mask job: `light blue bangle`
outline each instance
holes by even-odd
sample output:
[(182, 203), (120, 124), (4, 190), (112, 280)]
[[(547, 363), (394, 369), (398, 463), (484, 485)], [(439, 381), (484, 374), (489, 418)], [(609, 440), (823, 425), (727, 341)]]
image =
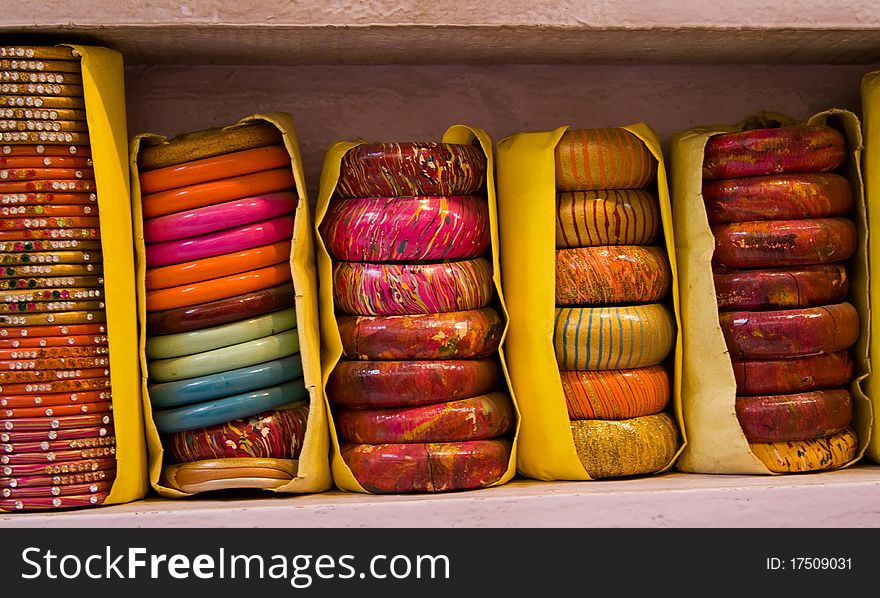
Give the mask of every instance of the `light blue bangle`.
[(282, 359), (269, 361), (255, 365), (175, 382), (164, 383), (149, 385), (148, 390), (151, 403), (154, 408), (163, 409), (179, 407), (268, 387), (275, 386), (302, 376), (303, 369), (300, 355), (296, 354)]
[(202, 376), (210, 374), (239, 368), (285, 357), (299, 351), (298, 333), (296, 329), (225, 347), (191, 355), (153, 361), (148, 363), (148, 369), (150, 382), (167, 382)]
[(298, 401), (305, 400), (308, 394), (302, 378), (297, 379), (280, 385), (175, 409), (155, 411), (152, 417), (159, 433), (164, 434), (202, 428), (257, 414)]

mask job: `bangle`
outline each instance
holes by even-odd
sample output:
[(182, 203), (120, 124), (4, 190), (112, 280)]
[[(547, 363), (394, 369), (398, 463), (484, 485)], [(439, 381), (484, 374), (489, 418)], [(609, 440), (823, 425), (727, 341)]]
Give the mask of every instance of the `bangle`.
[(600, 307), (557, 307), (554, 331), (554, 347), (559, 368), (563, 370), (595, 370), (640, 368), (657, 365), (664, 361), (672, 349), (675, 338), (675, 327), (671, 311), (663, 304), (657, 303), (645, 305)]
[(146, 356), (151, 359), (161, 359), (203, 352), (267, 336), (295, 328), (296, 324), (296, 313), (294, 307), (284, 310), (215, 327), (189, 332), (148, 337), (146, 341)]
[(36, 94), (42, 96), (51, 96), (74, 97), (79, 98), (84, 97), (84, 91), (81, 85), (38, 84), (27, 83), (4, 83), (0, 85), (0, 92), (10, 95), (26, 95)]
[(0, 382), (7, 392), (14, 392), (6, 387), (20, 384), (39, 383), (49, 383), (57, 381), (68, 381), (74, 379), (110, 378), (109, 367), (103, 366), (86, 369), (65, 369), (43, 370), (5, 371), (0, 371)]
[[(18, 144), (0, 146), (0, 155), (7, 156), (70, 156), (91, 157), (91, 150), (89, 145), (74, 145), (62, 146), (38, 144)], [(0, 95), (0, 106), (22, 106), (26, 105), (28, 98)], [(81, 109), (85, 106), (39, 106), (34, 101), (30, 107), (51, 109), (56, 108), (66, 109), (71, 108)], [(62, 100), (65, 98), (43, 98), (47, 100)], [(69, 98), (73, 100), (83, 101), (77, 98)]]
[(847, 428), (842, 431), (832, 435), (808, 440), (765, 443), (753, 443), (749, 445), (752, 452), (772, 473), (792, 473), (839, 469), (857, 457), (858, 439), (853, 428)]
[(723, 268), (714, 268), (713, 273), (717, 303), (720, 311), (739, 310), (757, 310), (788, 309), (818, 306), (844, 302), (849, 294), (849, 278), (844, 264), (824, 264), (810, 266), (788, 267), (772, 269), (739, 270)]
[[(52, 406), (26, 407), (24, 408), (8, 408), (0, 409), (0, 417), (4, 417), (12, 419), (21, 418), (65, 416), (83, 414), (92, 414), (109, 413), (112, 409), (112, 401), (101, 402)], [(3, 463), (3, 458), (0, 454), (0, 463)]]
[(339, 409), (333, 414), (341, 442), (369, 444), (404, 443), (458, 442), (490, 439), (504, 435), (514, 427), (515, 415), (510, 397), (500, 391), (489, 394), (437, 404), (391, 409)]
[(105, 375), (102, 370), (98, 377), (69, 379), (11, 384), (2, 384), (2, 391), (11, 395), (24, 394), (37, 394), (71, 392), (93, 390), (107, 390), (111, 385), (108, 371)]
[(54, 508), (65, 509), (97, 505), (102, 504), (110, 494), (108, 486), (106, 491), (77, 495), (60, 494), (49, 497), (20, 497), (0, 500), (0, 508), (12, 511), (41, 511)]
[(148, 365), (149, 375), (152, 382), (167, 382), (196, 377), (244, 367), (267, 361), (279, 359), (299, 352), (299, 341), (298, 332), (294, 329), (269, 336), (205, 352), (179, 357), (152, 361)]
[(113, 426), (85, 427), (54, 430), (22, 431), (10, 432), (0, 431), (0, 442), (7, 443), (14, 443), (54, 441), (68, 441), (91, 438), (113, 436), (114, 432)]
[[(83, 110), (85, 106), (84, 98), (80, 97), (60, 97), (31, 95), (20, 95), (4, 94), (0, 90), (0, 106), (17, 107), (26, 107), (50, 109), (72, 109)], [(38, 146), (45, 147), (38, 141), (30, 141), (30, 147)], [(88, 147), (88, 143), (73, 147)], [(68, 150), (67, 146), (61, 149)]]
[(115, 456), (116, 450), (115, 446), (101, 447), (47, 452), (41, 451), (28, 453), (24, 452), (20, 452), (15, 454), (0, 455), (0, 464), (7, 465), (32, 465), (59, 462), (69, 462), (88, 459), (101, 459)]
[(96, 228), (69, 229), (65, 228), (56, 228), (52, 229), (18, 229), (4, 230), (0, 231), (0, 241), (20, 241), (44, 239), (100, 239), (100, 229)]
[(58, 276), (60, 277), (38, 278), (16, 278), (0, 279), (0, 289), (19, 292), (23, 291), (39, 289), (72, 288), (102, 288), (104, 281), (103, 276)]
[[(89, 135), (85, 133), (67, 132), (50, 132), (42, 131), (38, 132), (8, 131), (6, 132), (0, 132), (0, 139), (3, 143), (18, 144), (32, 144), (85, 145), (90, 144), (90, 140)], [(8, 85), (0, 84), (0, 92)]]
[(651, 245), (656, 242), (662, 228), (659, 201), (655, 193), (640, 189), (609, 189), (602, 190), (563, 192), (558, 193), (556, 217), (556, 248), (565, 248), (610, 245)]
[(141, 196), (142, 210), (145, 220), (178, 212), (212, 205), (223, 202), (275, 192), (291, 190), (296, 185), (291, 168), (280, 168), (237, 177), (233, 177)]
[(10, 477), (80, 473), (111, 469), (115, 468), (116, 463), (115, 459), (100, 458), (98, 459), (84, 459), (54, 463), (38, 463), (14, 465), (0, 465), (0, 474)]
[(114, 448), (116, 443), (114, 436), (97, 437), (80, 439), (32, 442), (28, 442), (0, 445), (0, 454), (12, 455), (24, 453), (32, 453), (41, 452), (45, 455), (55, 451), (79, 450), (101, 448)]
[(36, 264), (6, 265), (0, 266), (0, 278), (23, 278), (41, 276), (51, 277), (84, 276), (90, 276), (103, 274), (103, 268), (101, 264)]
[(68, 240), (42, 240), (12, 241), (0, 242), (0, 251), (23, 252), (58, 251), (65, 250), (102, 251), (102, 245), (100, 241), (94, 240), (86, 240), (70, 239)]
[(0, 218), (0, 230), (50, 229), (75, 228), (100, 228), (100, 221), (98, 217), (48, 217), (38, 216), (36, 217), (14, 218)]
[(852, 423), (853, 408), (850, 392), (844, 389), (835, 389), (789, 394), (753, 396), (747, 397), (737, 396), (735, 403), (737, 418), (749, 443), (779, 442), (807, 440), (831, 435), (841, 431)]
[(711, 226), (715, 238), (714, 265), (735, 268), (766, 268), (839, 262), (851, 257), (856, 252), (857, 236), (855, 224), (848, 218), (837, 217), (799, 220), (774, 220), (719, 224)]
[(90, 323), (101, 323), (105, 322), (106, 316), (103, 310), (85, 311), (50, 313), (33, 313), (9, 315), (0, 315), (0, 326), (29, 326), (49, 324), (60, 325), (74, 325)]
[[(105, 356), (109, 354), (109, 350), (106, 344), (102, 345), (66, 346), (52, 346), (28, 348), (0, 348), (0, 359), (5, 361), (16, 360), (84, 357)], [(0, 397), (0, 406), (2, 406), (3, 399)]]
[(54, 251), (56, 252), (8, 253), (0, 253), (0, 263), (4, 266), (12, 265), (55, 264), (78, 264), (101, 263), (103, 256), (101, 251)]
[(273, 218), (294, 212), (298, 203), (296, 194), (289, 192), (279, 192), (221, 203), (146, 220), (144, 224), (144, 241), (149, 244), (198, 236), (230, 228)]
[(274, 265), (283, 262), (289, 262), (292, 244), (289, 240), (203, 259), (146, 270), (145, 285), (147, 291), (183, 285), (218, 278)]
[(69, 205), (97, 206), (97, 194), (93, 192), (89, 193), (85, 192), (58, 193), (54, 192), (37, 193), (27, 192), (29, 193), (8, 193), (0, 194), (0, 205), (7, 206), (45, 206), (58, 204)]
[[(93, 168), (93, 163), (91, 157), (75, 156), (40, 156), (36, 155), (26, 156), (8, 156), (0, 154), (0, 167), (7, 168), (38, 168), (45, 167), (68, 168)], [(8, 113), (10, 112), (22, 114), (31, 110), (22, 111), (22, 109), (0, 109), (0, 113)], [(53, 111), (52, 112), (57, 113), (60, 111)]]
[(759, 311), (735, 311), (719, 313), (719, 322), (732, 359), (752, 358), (771, 359), (839, 352), (855, 344), (860, 335), (860, 317), (854, 306), (848, 302), (819, 307), (787, 310)]
[(336, 185), (336, 192), (342, 197), (449, 195), (469, 195), (483, 188), (486, 180), (487, 159), (481, 149), (471, 145), (427, 142), (405, 142), (401, 143), (371, 143), (358, 145), (347, 152), (341, 160), (339, 178)]
[(173, 409), (153, 411), (153, 419), (159, 434), (165, 434), (208, 427), (241, 418), (246, 418), (288, 404), (303, 400), (308, 396), (308, 391), (300, 378), (280, 385), (246, 393)]
[(115, 479), (116, 473), (115, 468), (107, 470), (102, 470), (80, 473), (68, 473), (49, 476), (26, 476), (4, 480), (0, 477), (0, 489), (11, 488), (24, 488), (37, 487), (60, 486), (89, 483), (112, 480)]
[(790, 172), (816, 172), (833, 170), (842, 164), (845, 158), (846, 144), (842, 135), (835, 128), (825, 125), (799, 125), (754, 129), (711, 136), (706, 142), (702, 169), (703, 179), (708, 180), (779, 174)]
[[(34, 395), (11, 396), (5, 395), (0, 399), (0, 407), (7, 408), (38, 407), (47, 407), (74, 404), (97, 403), (111, 400), (113, 394), (108, 391), (88, 391), (80, 392)], [(4, 453), (4, 449), (0, 447), (0, 453)]]
[(373, 359), (386, 360), (413, 359), (425, 360), (477, 358), (488, 357), (497, 351), (504, 327), (500, 316), (492, 307), (476, 310), (400, 316), (336, 316), (344, 354), (348, 359), (369, 360)]
[(202, 183), (214, 180), (249, 174), (282, 167), (291, 167), (291, 157), (284, 145), (272, 145), (222, 154), (147, 171), (140, 174), (141, 192), (145, 194)]
[(659, 413), (667, 407), (671, 398), (669, 373), (662, 365), (649, 367), (618, 370), (577, 371), (569, 370), (559, 371), (569, 416), (571, 420), (584, 419), (622, 420)]
[(0, 303), (0, 314), (20, 314), (43, 313), (55, 313), (71, 311), (93, 311), (105, 309), (105, 305), (103, 301), (55, 301), (51, 302), (24, 302)]
[(646, 187), (655, 180), (658, 163), (645, 144), (635, 135), (620, 127), (569, 130), (564, 133), (555, 148), (556, 191), (580, 191), (602, 189), (625, 189)]
[(78, 356), (76, 357), (67, 357), (31, 359), (0, 360), (0, 373), (5, 373), (55, 370), (83, 370), (90, 371), (95, 368), (104, 368), (109, 366), (109, 356)]
[(501, 439), (445, 443), (417, 443), (372, 445), (366, 444), (343, 444), (340, 448), (341, 456), (358, 482), (366, 491), (374, 493), (423, 493), (473, 489), (487, 487), (500, 481), (508, 469), (512, 445), (511, 440)]
[(269, 489), (278, 488), (291, 482), (297, 475), (297, 463), (288, 459), (236, 458), (232, 459), (204, 460), (196, 462), (171, 465), (163, 468), (164, 475), (169, 480), (173, 480), (173, 485), (182, 492), (195, 493), (206, 491), (236, 489)]
[(581, 463), (589, 476), (594, 479), (639, 475), (659, 472), (671, 464), (680, 445), (679, 433), (676, 425), (666, 412), (623, 420), (584, 419), (571, 421), (570, 425), (576, 452)]
[(287, 283), (272, 288), (194, 306), (158, 312), (148, 312), (146, 318), (147, 334), (153, 335), (185, 332), (224, 324), (286, 308), (295, 304), (295, 292), (292, 284)]
[(146, 256), (147, 267), (151, 268), (206, 258), (291, 239), (293, 232), (294, 216), (282, 216), (276, 218), (187, 239), (154, 244), (147, 247)]
[(339, 361), (331, 372), (326, 387), (327, 396), (330, 403), (335, 406), (360, 409), (416, 406), (451, 401), (485, 394), (498, 387), (501, 382), (501, 377), (497, 363), (491, 359), (444, 360), (431, 361)]
[(489, 213), (487, 199), (476, 196), (429, 196), (410, 198), (370, 197), (334, 201), (330, 205), (320, 227), (320, 232), (332, 259), (344, 261), (402, 261), (476, 258), (489, 248)]
[(148, 388), (150, 401), (154, 409), (164, 409), (188, 405), (278, 385), (302, 377), (303, 373), (302, 361), (300, 355), (292, 355), (287, 357), (240, 368), (173, 382), (150, 384)]
[(97, 192), (96, 182), (93, 180), (71, 179), (46, 179), (44, 180), (20, 181), (4, 181), (0, 182), (0, 193), (8, 194), (13, 193), (46, 192), (63, 192), (67, 193), (76, 192)]
[(176, 462), (192, 462), (201, 460), (227, 458), (262, 458), (299, 459), (306, 431), (309, 409), (308, 403), (303, 402), (290, 409), (273, 410), (255, 415), (245, 419), (238, 419), (205, 428), (174, 433), (162, 440)]
[(0, 206), (0, 216), (7, 217), (26, 217), (30, 218), (41, 217), (78, 217), (91, 216), (93, 217), (98, 215), (98, 206), (89, 204), (71, 205), (62, 204), (38, 205), (13, 205)]
[(106, 325), (102, 323), (96, 323), (92, 324), (64, 325), (24, 327), (0, 328), (0, 339), (10, 338), (39, 337), (55, 337), (83, 335), (98, 335), (106, 335)]
[(105, 348), (108, 344), (107, 336), (103, 334), (96, 334), (94, 335), (77, 335), (48, 337), (26, 338), (19, 337), (15, 338), (0, 338), (0, 350), (42, 348), (46, 347), (53, 348), (72, 347), (76, 346), (80, 347), (92, 345)]
[(40, 60), (45, 59), (73, 61), (74, 64), (79, 64), (80, 56), (79, 52), (75, 49), (67, 46), (9, 46), (5, 47), (0, 47), (0, 57), (12, 59), (23, 59), (28, 60), (35, 59)]
[(41, 417), (37, 418), (7, 419), (0, 419), (0, 426), (5, 432), (22, 431), (36, 431), (59, 430), (109, 425), (112, 421), (112, 415), (106, 413), (102, 414), (94, 414), (78, 415), (50, 418)]
[[(49, 167), (47, 168), (40, 167), (36, 168), (0, 168), (0, 181), (4, 182), (21, 181), (52, 180), (60, 181), (63, 180), (94, 180), (94, 172), (92, 168), (67, 168)], [(0, 130), (2, 130), (2, 126), (5, 121), (0, 120)]]
[[(0, 62), (0, 69), (11, 71), (27, 72), (70, 73), (82, 73), (78, 55), (70, 49), (52, 48), (43, 49), (38, 47), (27, 50), (19, 48), (3, 48), (1, 56), (5, 56)], [(56, 54), (61, 60), (43, 60), (44, 56), (35, 56), (42, 53), (51, 54)], [(25, 53), (32, 56), (25, 57)]]
[(344, 313), (355, 315), (389, 315), (422, 314), (479, 309), (489, 304), (494, 294), (491, 265), (484, 257), (471, 260), (422, 264), (377, 263), (355, 262), (337, 262), (333, 264), (333, 294), (336, 307)]
[(555, 301), (557, 305), (584, 305), (634, 303), (652, 303), (662, 300), (671, 288), (672, 276), (668, 258), (665, 249), (658, 247), (630, 246), (599, 246), (556, 250), (555, 271)]
[(102, 288), (63, 288), (61, 289), (30, 289), (11, 291), (0, 291), (0, 302), (12, 303), (29, 302), (47, 302), (83, 300), (98, 300), (102, 298), (103, 292)]
[(854, 375), (854, 364), (848, 350), (832, 353), (775, 359), (745, 360), (733, 360), (732, 364), (737, 386), (737, 395), (787, 394), (843, 386), (849, 383)]

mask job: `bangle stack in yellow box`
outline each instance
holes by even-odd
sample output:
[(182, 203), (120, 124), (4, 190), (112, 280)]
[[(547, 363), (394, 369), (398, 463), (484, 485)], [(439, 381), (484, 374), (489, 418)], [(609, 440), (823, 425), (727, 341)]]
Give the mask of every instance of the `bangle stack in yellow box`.
[(122, 55), (107, 48), (73, 45), (0, 48), (0, 289), (0, 509), (14, 511), (57, 509), (127, 502), (141, 497), (147, 492), (146, 457), (140, 396), (130, 207), (126, 148), (127, 142)]

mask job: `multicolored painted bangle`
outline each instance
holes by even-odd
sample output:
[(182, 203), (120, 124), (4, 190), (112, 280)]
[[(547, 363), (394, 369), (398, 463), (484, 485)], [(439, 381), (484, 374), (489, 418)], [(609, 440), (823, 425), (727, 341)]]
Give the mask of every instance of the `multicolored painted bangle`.
[(6, 291), (0, 291), (0, 302), (7, 303), (29, 303), (33, 302), (38, 303), (72, 301), (88, 301), (101, 300), (103, 297), (103, 289), (99, 287), (98, 288), (68, 289), (42, 289)]
[(852, 423), (853, 407), (850, 392), (844, 389), (810, 391), (793, 394), (765, 395), (745, 397), (737, 396), (735, 404), (737, 417), (748, 442), (755, 443), (808, 440), (831, 435), (841, 431)]
[(772, 473), (795, 473), (839, 469), (857, 457), (858, 439), (853, 428), (847, 428), (833, 435), (808, 440), (775, 442), (769, 443), (750, 443), (750, 450)]
[(471, 260), (418, 264), (352, 262), (337, 262), (333, 264), (333, 293), (336, 306), (341, 312), (354, 315), (391, 315), (422, 314), (479, 309), (488, 305), (494, 295), (492, 267), (485, 258), (478, 258)]
[(671, 398), (669, 373), (662, 365), (631, 369), (586, 371), (562, 370), (560, 375), (567, 408), (570, 419), (590, 419), (621, 420), (659, 413), (667, 407)]
[(0, 251), (21, 253), (30, 252), (48, 252), (68, 250), (96, 251), (100, 252), (102, 249), (101, 241), (71, 239), (69, 240), (38, 240), (16, 241), (0, 242)]
[(776, 359), (744, 360), (733, 360), (732, 364), (737, 386), (737, 394), (742, 395), (784, 394), (846, 386), (854, 377), (854, 363), (848, 350), (833, 353)]
[(200, 460), (196, 462), (167, 465), (162, 469), (167, 479), (172, 480), (172, 485), (180, 491), (193, 494), (206, 491), (236, 489), (263, 489), (278, 488), (289, 483), (297, 476), (297, 463), (289, 459), (239, 458), (231, 459)]
[(645, 144), (637, 136), (622, 128), (608, 128), (569, 130), (564, 133), (555, 148), (556, 184), (557, 191), (578, 191), (602, 189), (620, 189), (643, 188), (655, 181), (658, 163)]
[(368, 360), (376, 359), (382, 360), (417, 359), (421, 360), (481, 358), (490, 356), (497, 351), (503, 330), (503, 320), (492, 307), (477, 310), (398, 316), (337, 316), (344, 356), (351, 359)]
[(429, 361), (340, 361), (333, 369), (327, 382), (326, 390), (328, 399), (332, 405), (345, 408), (372, 409), (414, 406), (445, 402), (485, 394), (497, 388), (502, 381), (497, 363), (491, 359), (478, 359)]
[(842, 302), (846, 300), (849, 290), (849, 278), (844, 264), (822, 264), (821, 265), (747, 270), (716, 268), (713, 271), (715, 290), (719, 311), (785, 309), (812, 307)]
[(661, 247), (625, 246), (600, 246), (556, 250), (555, 271), (555, 300), (557, 305), (583, 305), (641, 303), (653, 303), (662, 300), (667, 294), (671, 286), (672, 276), (666, 250)]
[(488, 204), (486, 198), (477, 196), (425, 196), (408, 198), (372, 197), (332, 201), (320, 226), (320, 233), (332, 259), (344, 261), (395, 261), (465, 259), (478, 257), (488, 249), (490, 237)]
[(368, 444), (342, 444), (341, 456), (360, 485), (370, 493), (429, 493), (482, 488), (490, 486), (500, 481), (508, 469), (512, 445), (510, 440), (504, 439), (484, 440), (446, 443)]
[(41, 217), (78, 217), (91, 216), (93, 217), (98, 215), (98, 209), (97, 205), (85, 204), (81, 205), (53, 204), (48, 205), (3, 205), (0, 209), (0, 216), (5, 217), (26, 217), (30, 218)]
[(631, 306), (593, 307), (557, 307), (554, 331), (554, 347), (559, 368), (563, 370), (596, 370), (641, 368), (661, 364), (673, 348), (675, 337), (675, 324), (670, 310), (662, 303)]
[(558, 192), (556, 218), (556, 248), (566, 248), (609, 245), (651, 245), (655, 243), (662, 229), (659, 201), (655, 193), (642, 189), (607, 189), (602, 190)]
[(50, 217), (38, 216), (36, 217), (0, 218), (0, 231), (7, 231), (45, 229), (75, 229), (96, 228), (100, 228), (100, 219), (97, 217)]

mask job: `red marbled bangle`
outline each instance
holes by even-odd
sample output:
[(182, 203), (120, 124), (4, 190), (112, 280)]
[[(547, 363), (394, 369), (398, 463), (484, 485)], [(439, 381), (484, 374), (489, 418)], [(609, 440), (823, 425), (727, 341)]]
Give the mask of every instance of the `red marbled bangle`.
[(485, 394), (498, 387), (501, 377), (497, 363), (491, 359), (466, 359), (468, 360), (404, 361), (340, 361), (330, 374), (326, 388), (328, 399), (332, 405), (346, 408), (369, 409), (414, 406), (445, 402)]
[(345, 357), (358, 360), (443, 359), (459, 359), (488, 357), (497, 351), (503, 329), (501, 317), (492, 307), (476, 310), (449, 312), (438, 314), (427, 314), (396, 316), (336, 316)]
[(839, 432), (851, 424), (853, 412), (852, 399), (849, 391), (843, 389), (814, 391), (794, 394), (737, 397), (735, 404), (737, 417), (747, 440), (752, 443), (808, 440), (828, 436)]
[(409, 198), (371, 197), (332, 201), (320, 226), (320, 233), (332, 259), (344, 261), (402, 261), (476, 258), (485, 252), (489, 245), (490, 237), (488, 202), (483, 196), (425, 196)]
[(709, 223), (722, 223), (759, 220), (780, 220), (839, 216), (847, 214), (853, 205), (853, 191), (848, 179), (840, 175), (831, 173), (796, 173), (780, 175), (770, 175), (705, 182), (702, 191)]
[(766, 360), (733, 360), (732, 364), (737, 385), (737, 394), (742, 395), (785, 394), (845, 386), (852, 380), (854, 373), (854, 365), (849, 351), (840, 351), (834, 353)]
[(487, 161), (483, 151), (478, 147), (469, 145), (428, 142), (404, 142), (400, 143), (375, 143), (363, 144), (351, 149), (343, 156), (340, 166), (340, 176), (336, 186), (336, 193), (341, 197), (389, 196), (394, 197), (449, 194), (472, 194), (485, 186)]
[(716, 135), (709, 138), (705, 147), (702, 171), (704, 180), (713, 180), (795, 172), (818, 172), (834, 170), (844, 162), (846, 146), (843, 136), (834, 128), (824, 125), (794, 125), (785, 127), (754, 129)]
[(715, 238), (714, 265), (735, 268), (766, 268), (839, 262), (852, 256), (856, 250), (857, 234), (854, 222), (846, 217), (816, 219), (755, 221), (712, 225), (712, 232)]
[(494, 439), (453, 443), (366, 444), (345, 444), (341, 446), (341, 455), (357, 480), (366, 491), (376, 493), (389, 493), (438, 492), (481, 488), (489, 486), (501, 479), (508, 467), (512, 445), (510, 440)]
[(671, 272), (666, 251), (659, 247), (629, 246), (599, 246), (556, 250), (555, 271), (555, 300), (557, 305), (589, 305), (631, 303), (651, 303), (661, 301), (669, 290), (671, 283)]
[(657, 160), (650, 152), (643, 141), (622, 127), (570, 130), (564, 133), (555, 148), (556, 191), (580, 191), (585, 190), (643, 188), (655, 181), (657, 166)]
[(487, 306), (493, 296), (492, 267), (485, 258), (449, 262), (418, 264), (351, 262), (336, 262), (333, 266), (333, 293), (336, 307), (344, 313), (355, 315), (390, 315), (423, 314), (478, 309)]
[(803, 308), (839, 303), (846, 300), (849, 290), (849, 279), (845, 266), (841, 264), (827, 264), (823, 265), (747, 270), (716, 268), (713, 272), (716, 296), (719, 310), (755, 310)]
[(664, 410), (670, 401), (670, 381), (668, 372), (662, 365), (621, 370), (605, 370), (587, 371), (565, 370), (559, 371), (570, 420), (582, 419), (623, 420), (658, 413)]
[(860, 338), (859, 314), (849, 302), (819, 307), (787, 310), (761, 311), (743, 311), (721, 312), (718, 318), (732, 359), (781, 358), (839, 352), (851, 346)]
[(515, 415), (510, 397), (501, 391), (443, 403), (421, 406), (386, 409), (338, 409), (333, 414), (341, 442), (373, 444), (400, 443), (457, 442), (490, 439), (504, 435), (514, 427)]

